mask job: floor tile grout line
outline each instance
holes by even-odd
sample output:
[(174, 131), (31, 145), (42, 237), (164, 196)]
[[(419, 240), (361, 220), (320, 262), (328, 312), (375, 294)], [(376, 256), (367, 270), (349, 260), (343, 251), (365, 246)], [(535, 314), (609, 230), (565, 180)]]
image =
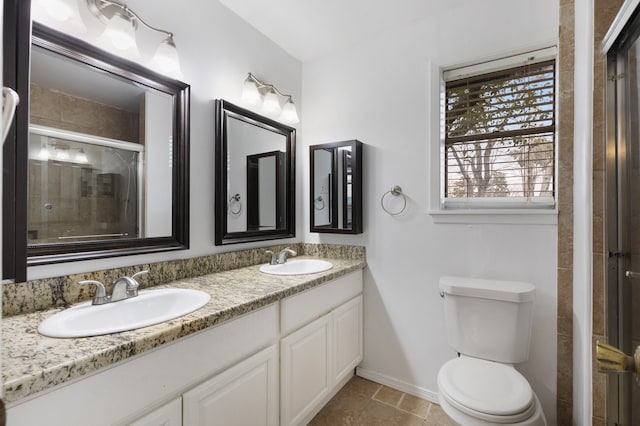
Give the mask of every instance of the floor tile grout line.
[(371, 399), (375, 399), (376, 396), (382, 388), (383, 386), (384, 385), (380, 384), (374, 393), (370, 398)]
[(429, 407), (428, 405), (426, 416), (425, 414), (425, 418), (426, 420), (429, 416), (432, 408), (434, 404), (431, 402), (429, 402)]
[(400, 406), (406, 394), (403, 392), (396, 405), (396, 408), (400, 409)]

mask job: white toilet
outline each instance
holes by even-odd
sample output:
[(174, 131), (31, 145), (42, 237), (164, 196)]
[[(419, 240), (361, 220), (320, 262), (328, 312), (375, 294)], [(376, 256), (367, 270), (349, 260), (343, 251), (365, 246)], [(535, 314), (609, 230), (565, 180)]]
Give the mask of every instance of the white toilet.
[(512, 365), (528, 360), (535, 287), (527, 283), (453, 277), (441, 277), (439, 287), (445, 302), (445, 318), (449, 344), (461, 355), (445, 363), (440, 369), (438, 375), (439, 400), (443, 409), (452, 420), (463, 426), (491, 425), (546, 426), (546, 421), (540, 402), (526, 379)]

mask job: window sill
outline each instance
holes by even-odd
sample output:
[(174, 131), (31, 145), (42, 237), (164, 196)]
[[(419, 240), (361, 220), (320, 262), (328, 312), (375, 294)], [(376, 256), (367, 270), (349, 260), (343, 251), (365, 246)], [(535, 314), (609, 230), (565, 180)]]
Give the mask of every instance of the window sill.
[(532, 225), (557, 225), (558, 219), (557, 217), (558, 213), (557, 209), (459, 209), (457, 210), (452, 209), (448, 210), (432, 210), (428, 212), (435, 223), (466, 224), (509, 224)]

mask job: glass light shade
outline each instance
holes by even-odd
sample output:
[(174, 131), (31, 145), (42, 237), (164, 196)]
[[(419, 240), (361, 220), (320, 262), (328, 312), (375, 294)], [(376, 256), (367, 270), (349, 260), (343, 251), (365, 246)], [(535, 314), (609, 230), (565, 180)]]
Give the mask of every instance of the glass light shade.
[(267, 93), (264, 98), (263, 105), (263, 110), (266, 114), (271, 115), (275, 115), (280, 114), (281, 108), (278, 97), (272, 87)]
[(32, 19), (63, 32), (78, 35), (86, 32), (86, 27), (80, 15), (77, 2), (79, 0), (33, 0), (31, 10)]
[(294, 124), (299, 122), (299, 119), (296, 108), (292, 100), (290, 98), (285, 104), (282, 110), (281, 116), (280, 117), (281, 121)]
[(46, 146), (43, 146), (40, 150), (39, 154), (38, 155), (38, 159), (45, 161), (47, 161), (48, 160), (50, 155), (49, 152), (49, 151)]
[(247, 77), (243, 85), (242, 98), (243, 101), (250, 105), (256, 105), (260, 102), (261, 96), (256, 83), (251, 77)]
[(61, 161), (69, 161), (70, 159), (69, 153), (68, 153), (66, 149), (61, 149), (56, 151), (55, 159)]
[(154, 70), (158, 72), (178, 79), (182, 78), (178, 53), (172, 36), (169, 36), (159, 45), (150, 63), (150, 67)]
[(62, 0), (47, 0), (39, 2), (39, 3), (45, 10), (50, 17), (58, 21), (65, 21), (69, 19), (73, 16), (78, 14), (77, 9), (77, 5), (74, 0), (72, 0), (75, 7), (75, 11), (73, 6), (69, 4), (69, 0), (66, 1)]
[(74, 162), (79, 163), (88, 163), (88, 159), (87, 156), (83, 150), (81, 149), (75, 154), (74, 158)]
[(100, 38), (104, 41), (108, 41), (109, 45), (116, 54), (122, 54), (122, 52), (127, 52), (126, 57), (136, 58), (140, 56), (137, 46), (133, 24), (130, 17), (126, 16), (121, 12), (116, 12), (110, 20)]

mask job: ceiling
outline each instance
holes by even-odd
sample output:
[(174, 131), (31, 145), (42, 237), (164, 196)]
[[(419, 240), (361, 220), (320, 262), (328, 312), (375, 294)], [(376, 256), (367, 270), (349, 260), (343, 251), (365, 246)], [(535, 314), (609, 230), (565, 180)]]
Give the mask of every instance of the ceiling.
[(293, 56), (303, 62), (315, 59), (342, 47), (351, 46), (387, 30), (435, 15), (460, 4), (460, 0), (268, 0), (219, 0), (226, 6)]

